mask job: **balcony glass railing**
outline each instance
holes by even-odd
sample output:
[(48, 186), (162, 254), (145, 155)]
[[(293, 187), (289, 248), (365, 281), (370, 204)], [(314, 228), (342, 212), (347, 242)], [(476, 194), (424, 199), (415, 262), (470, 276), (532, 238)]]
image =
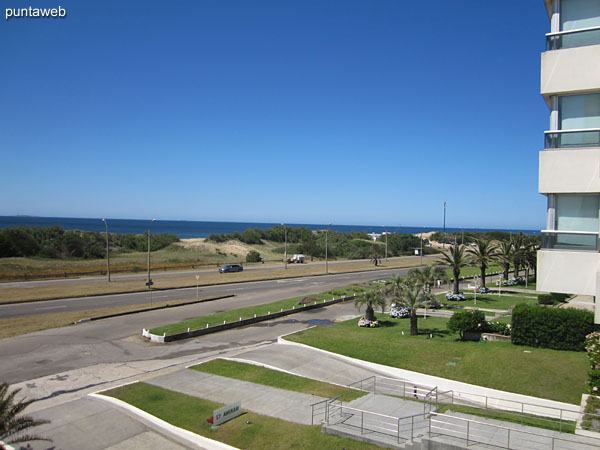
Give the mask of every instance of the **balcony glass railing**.
[(598, 232), (582, 232), (572, 231), (550, 230), (542, 230), (542, 242), (541, 249), (548, 249), (573, 250), (590, 251), (598, 251)]
[(566, 48), (580, 47), (600, 44), (600, 27), (592, 27), (588, 28), (579, 29), (546, 34), (546, 50), (556, 50)]
[(561, 130), (545, 131), (545, 149), (564, 148), (591, 147), (596, 147), (600, 146), (600, 128), (591, 128), (587, 129)]

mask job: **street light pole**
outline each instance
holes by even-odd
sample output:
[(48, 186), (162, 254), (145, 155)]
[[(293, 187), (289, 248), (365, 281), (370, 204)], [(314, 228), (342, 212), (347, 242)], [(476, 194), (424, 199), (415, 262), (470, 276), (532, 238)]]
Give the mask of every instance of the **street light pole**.
[(104, 222), (105, 226), (106, 234), (106, 248), (107, 268), (107, 281), (109, 282), (111, 281), (110, 274), (110, 269), (109, 248), (109, 240), (108, 227), (106, 219), (102, 218), (104, 219), (100, 219)]
[(423, 264), (423, 233), (421, 233), (420, 238), (421, 236), (420, 243), (420, 266), (424, 265)]
[(446, 234), (446, 201), (444, 201), (444, 209), (443, 228), (443, 248), (445, 248)]
[(326, 262), (325, 260), (326, 266), (326, 274), (328, 274), (328, 236), (329, 226), (330, 228), (331, 224), (329, 224), (327, 229), (326, 230), (325, 249), (325, 256)]
[(385, 247), (385, 259), (387, 263), (388, 257), (387, 258), (388, 251), (388, 238), (387, 227), (384, 226), (386, 238)]
[(151, 227), (152, 223), (156, 222), (156, 219), (152, 219), (150, 226), (149, 224), (148, 233), (148, 237), (147, 258), (147, 275), (148, 279), (147, 284), (149, 288), (150, 290), (152, 285), (151, 275), (150, 256), (150, 252), (151, 246), (150, 248), (151, 240)]
[(285, 225), (285, 224), (282, 223), (282, 225), (284, 229), (284, 241), (285, 239), (284, 248), (284, 253), (285, 269), (287, 269), (287, 229)]

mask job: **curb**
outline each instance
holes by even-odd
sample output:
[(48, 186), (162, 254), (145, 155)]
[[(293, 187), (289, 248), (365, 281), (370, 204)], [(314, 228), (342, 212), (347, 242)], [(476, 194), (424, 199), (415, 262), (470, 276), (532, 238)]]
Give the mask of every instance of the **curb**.
[(200, 329), (193, 330), (185, 332), (167, 336), (166, 334), (158, 335), (152, 333), (144, 328), (142, 331), (142, 337), (148, 339), (152, 342), (163, 343), (192, 338), (208, 334), (212, 334), (217, 332), (245, 326), (252, 325), (252, 324), (274, 319), (301, 312), (325, 307), (357, 298), (355, 293), (352, 297), (342, 297), (328, 301), (324, 300), (321, 304), (316, 302), (310, 305), (305, 305), (300, 308), (295, 308), (288, 310), (265, 315), (222, 324)]
[(175, 426), (163, 420), (127, 403), (113, 397), (106, 396), (98, 393), (93, 393), (88, 396), (108, 402), (126, 410), (166, 432), (186, 441), (192, 444), (208, 450), (238, 450), (237, 448), (218, 441), (216, 441)]

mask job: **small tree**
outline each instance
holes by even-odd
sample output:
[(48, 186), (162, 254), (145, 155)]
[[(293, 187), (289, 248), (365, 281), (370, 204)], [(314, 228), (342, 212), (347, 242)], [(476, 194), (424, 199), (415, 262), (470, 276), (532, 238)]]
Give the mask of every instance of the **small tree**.
[(409, 279), (414, 280), (414, 282), (423, 286), (423, 293), (431, 293), (431, 287), (435, 284), (436, 280), (440, 280), (444, 282), (448, 279), (447, 274), (445, 270), (438, 266), (428, 265), (421, 268), (414, 268), (408, 271), (408, 275)]
[(433, 298), (430, 293), (425, 292), (420, 280), (414, 277), (406, 277), (394, 276), (388, 283), (386, 287), (387, 293), (392, 295), (395, 303), (407, 307), (410, 313), (410, 336), (418, 335), (418, 328), (417, 311), (418, 307), (422, 306)]
[(383, 314), (386, 303), (384, 296), (379, 291), (373, 290), (369, 290), (363, 295), (358, 296), (355, 300), (355, 305), (360, 312), (362, 306), (366, 305), (365, 318), (370, 321), (376, 320), (374, 313), (374, 307), (380, 307)]
[(24, 434), (22, 432), (30, 428), (51, 422), (47, 420), (36, 420), (29, 416), (19, 416), (19, 414), (35, 400), (25, 400), (25, 399), (15, 402), (15, 397), (21, 389), (16, 389), (9, 393), (8, 392), (9, 387), (8, 383), (4, 382), (0, 384), (0, 440), (8, 444), (18, 443), (39, 440), (52, 441), (49, 439), (34, 435)]
[(475, 239), (475, 247), (470, 247), (467, 252), (480, 269), (481, 279), (481, 286), (486, 287), (486, 270), (489, 266), (496, 256), (496, 247), (489, 242), (482, 239)]
[(246, 262), (261, 262), (262, 260), (260, 253), (254, 250), (252, 250), (247, 254), (246, 258)]
[(454, 280), (453, 285), (453, 293), (458, 295), (459, 291), (459, 280), (460, 276), (461, 268), (467, 265), (467, 259), (465, 255), (464, 246), (460, 245), (455, 245), (450, 247), (448, 251), (442, 254), (441, 259), (439, 262), (450, 267), (453, 273)]
[(447, 323), (447, 329), (452, 332), (458, 333), (461, 340), (463, 340), (465, 332), (476, 331), (482, 331), (485, 327), (486, 322), (484, 313), (478, 310), (465, 310), (454, 313)]

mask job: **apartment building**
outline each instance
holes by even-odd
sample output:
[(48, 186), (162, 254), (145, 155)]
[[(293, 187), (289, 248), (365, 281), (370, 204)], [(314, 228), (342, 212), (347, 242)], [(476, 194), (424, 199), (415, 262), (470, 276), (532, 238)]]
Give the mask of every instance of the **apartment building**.
[[(542, 232), (542, 247), (538, 254), (538, 288), (544, 291), (591, 295), (600, 303), (600, 250), (599, 243), (600, 221), (600, 0), (545, 0), (550, 22), (550, 32), (546, 34), (546, 50), (541, 57), (541, 93), (549, 108), (549, 128), (545, 133), (544, 150), (539, 153), (539, 192), (547, 197), (547, 227)], [(600, 307), (596, 307), (596, 323), (600, 323)]]

